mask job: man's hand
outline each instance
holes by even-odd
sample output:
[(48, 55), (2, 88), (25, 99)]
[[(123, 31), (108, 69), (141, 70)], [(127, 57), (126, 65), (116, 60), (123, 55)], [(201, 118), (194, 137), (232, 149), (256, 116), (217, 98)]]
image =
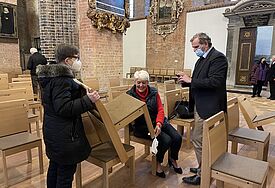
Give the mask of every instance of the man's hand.
[(183, 72), (180, 72), (176, 74), (179, 78), (178, 77), (178, 82), (181, 83), (191, 83), (191, 81), (192, 79)]

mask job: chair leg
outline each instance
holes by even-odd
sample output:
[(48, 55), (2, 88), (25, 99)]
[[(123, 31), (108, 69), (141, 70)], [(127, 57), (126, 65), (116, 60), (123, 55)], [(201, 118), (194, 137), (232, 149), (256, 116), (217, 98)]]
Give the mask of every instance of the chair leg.
[(145, 156), (148, 156), (150, 153), (150, 147), (146, 145), (144, 146), (145, 152)]
[(35, 120), (36, 126), (37, 136), (40, 137), (40, 132), (39, 123), (39, 119), (37, 118), (36, 122)]
[(39, 147), (38, 145), (38, 150), (39, 162), (40, 174), (43, 174), (44, 173), (43, 162), (43, 153), (42, 146), (42, 142), (41, 140)]
[(156, 155), (152, 155), (152, 167), (151, 168), (153, 176), (154, 175), (156, 175), (157, 165)]
[(108, 169), (106, 162), (103, 167), (103, 188), (109, 188), (109, 184)]
[(82, 188), (82, 180), (81, 167), (81, 163), (79, 163), (78, 162), (75, 176), (76, 182), (76, 188)]
[(32, 162), (32, 158), (31, 149), (29, 150), (27, 150), (27, 157), (28, 163), (31, 163)]
[(130, 170), (131, 182), (133, 184), (135, 184), (135, 156), (133, 153), (133, 157), (132, 155), (129, 159), (130, 166)]
[(231, 148), (231, 153), (233, 154), (237, 154), (238, 147), (238, 143), (234, 141), (230, 142), (232, 143)]
[(5, 151), (1, 151), (2, 157), (3, 167), (4, 181), (4, 186), (7, 187), (8, 187), (8, 173), (7, 169), (8, 171), (7, 167), (6, 158)]

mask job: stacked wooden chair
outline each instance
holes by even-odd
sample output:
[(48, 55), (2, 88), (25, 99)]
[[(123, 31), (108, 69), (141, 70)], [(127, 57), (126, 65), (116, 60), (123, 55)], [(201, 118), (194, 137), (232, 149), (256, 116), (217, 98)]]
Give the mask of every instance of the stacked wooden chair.
[(272, 123), (275, 121), (275, 112), (264, 112), (263, 114), (259, 115), (254, 111), (254, 109), (249, 101), (244, 97), (239, 97), (238, 100), (239, 100), (240, 108), (244, 117), (244, 118), (247, 123), (249, 127), (249, 128), (253, 129), (264, 130), (262, 126)]
[(9, 156), (23, 151), (27, 151), (28, 155), (28, 162), (30, 163), (32, 162), (31, 149), (38, 148), (39, 166), (40, 170), (40, 174), (43, 174), (43, 168), (42, 145), (42, 140), (37, 136), (29, 133), (27, 111), (27, 102), (23, 98), (19, 100), (14, 100), (10, 101), (0, 102), (0, 112), (1, 116), (0, 121), (0, 150), (2, 158), (3, 167), (4, 181), (5, 187), (8, 187), (8, 179), (7, 156)]
[(269, 145), (270, 137), (270, 133), (268, 132), (251, 129), (243, 128), (239, 127), (239, 110), (238, 99), (236, 97), (229, 99), (227, 102), (227, 123), (228, 141), (232, 141), (231, 148), (231, 153), (236, 154), (237, 154), (238, 148), (238, 143), (239, 143), (251, 146), (257, 148), (257, 159), (260, 160), (267, 161)]
[[(84, 122), (86, 133), (93, 150), (87, 160), (88, 161), (103, 168), (103, 176), (104, 181), (103, 183), (103, 187), (109, 187), (108, 176), (108, 169), (120, 162), (125, 163), (130, 159), (131, 177), (132, 182), (134, 182), (134, 172), (135, 164), (134, 160), (135, 152), (134, 147), (130, 146), (129, 124), (137, 118), (142, 115), (144, 115), (147, 121), (147, 124), (151, 123), (149, 113), (146, 104), (126, 94), (122, 94), (116, 98), (105, 105), (99, 100), (95, 103), (98, 112), (93, 111), (89, 116), (90, 120), (86, 118)], [(127, 144), (122, 144), (117, 131), (122, 128), (124, 128), (125, 132), (125, 143)], [(80, 165), (78, 165), (77, 179), (77, 183), (78, 187), (81, 187), (81, 173)], [(95, 138), (92, 130), (96, 130), (98, 137), (98, 143), (94, 144), (93, 139)], [(153, 126), (149, 128), (149, 130), (153, 138), (154, 133)], [(90, 129), (88, 124), (93, 124), (95, 128), (94, 129)], [(78, 82), (80, 84), (84, 87), (89, 89), (89, 87), (83, 84)], [(93, 120), (92, 123), (86, 123), (91, 120)]]
[[(182, 93), (180, 89), (176, 89), (174, 90), (166, 91), (164, 94), (164, 104), (165, 114), (169, 117), (172, 113), (174, 110), (174, 109), (176, 102), (182, 100)], [(177, 125), (177, 129), (179, 133), (184, 134), (184, 128), (186, 128), (186, 138), (187, 148), (191, 148), (191, 130), (194, 125), (194, 119), (184, 119), (176, 117), (170, 119), (170, 123), (176, 125)]]
[(211, 178), (215, 179), (217, 187), (223, 187), (225, 183), (229, 183), (239, 187), (253, 188), (257, 187), (261, 188), (266, 186), (267, 176), (269, 166), (267, 162), (253, 159), (229, 153), (226, 152), (227, 148), (226, 119), (223, 112), (219, 112), (219, 113), (215, 115), (204, 121), (203, 130), (202, 164), (201, 181), (201, 188), (209, 188), (211, 184)]

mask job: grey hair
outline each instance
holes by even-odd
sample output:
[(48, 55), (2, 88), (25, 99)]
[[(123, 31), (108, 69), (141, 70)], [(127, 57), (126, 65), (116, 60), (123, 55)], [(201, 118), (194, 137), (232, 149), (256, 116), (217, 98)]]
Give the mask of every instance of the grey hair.
[(37, 52), (38, 52), (36, 48), (32, 47), (31, 49), (30, 47), (30, 53), (33, 54)]
[(193, 36), (190, 40), (190, 42), (192, 42), (197, 38), (199, 39), (199, 43), (201, 44), (205, 44), (207, 43), (209, 47), (209, 49), (212, 45), (211, 39), (206, 33), (200, 32), (202, 33), (198, 33)]
[(135, 82), (137, 80), (145, 80), (149, 82), (149, 76), (148, 72), (144, 70), (139, 70), (141, 71), (136, 71), (134, 74), (134, 78)]

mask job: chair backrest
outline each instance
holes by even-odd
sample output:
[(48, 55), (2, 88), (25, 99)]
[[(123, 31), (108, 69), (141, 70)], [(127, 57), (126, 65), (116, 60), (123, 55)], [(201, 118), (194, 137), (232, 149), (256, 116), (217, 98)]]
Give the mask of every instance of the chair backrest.
[(175, 74), (175, 69), (173, 68), (168, 68), (167, 71), (167, 75), (170, 76), (174, 76)]
[(167, 75), (167, 69), (166, 68), (162, 68), (160, 71), (160, 75), (162, 76)]
[(12, 78), (12, 82), (22, 82), (31, 81), (31, 77), (20, 77), (16, 78)]
[(174, 110), (176, 101), (177, 101), (181, 100), (182, 96), (181, 98), (181, 90), (179, 89), (174, 89), (176, 90), (165, 91), (164, 96), (164, 107), (165, 113), (168, 117)]
[(181, 88), (181, 94), (182, 98), (188, 101), (189, 101), (189, 87), (183, 87), (185, 88)]
[(8, 74), (0, 74), (0, 89), (8, 89), (9, 85), (8, 87)]
[(120, 86), (110, 87), (110, 90), (109, 95), (111, 98), (112, 99), (116, 98), (117, 97), (123, 93), (125, 93), (129, 90), (130, 86), (128, 85), (122, 85)]
[(232, 98), (227, 101), (227, 114), (226, 118), (227, 116), (226, 123), (227, 121), (226, 127), (228, 132), (230, 132), (235, 129), (239, 127), (239, 110), (238, 99), (235, 97)]
[(153, 81), (155, 82), (149, 82), (149, 86), (153, 87), (157, 89), (158, 89), (157, 82), (158, 81)]
[(15, 82), (9, 83), (9, 89), (12, 89), (25, 88), (27, 93), (27, 99), (30, 100), (34, 100), (33, 90), (32, 86), (32, 82), (31, 81), (28, 81), (24, 82)]
[(12, 100), (23, 99), (27, 99), (27, 93), (25, 88), (19, 88), (17, 89), (10, 89), (0, 90), (0, 102)]
[(0, 102), (0, 112), (1, 116), (0, 121), (0, 137), (2, 137), (22, 132), (26, 132), (29, 130), (28, 125), (27, 105), (27, 103), (25, 99), (21, 99), (19, 100), (15, 100)]
[(99, 87), (99, 82), (98, 78), (88, 78), (84, 80), (83, 79), (84, 84), (85, 84), (90, 87), (94, 89), (95, 90), (99, 91), (100, 85)]
[(147, 70), (149, 74), (150, 75), (154, 74), (154, 69), (150, 68), (147, 69)]
[(154, 68), (153, 73), (155, 75), (160, 75), (160, 70), (162, 70), (158, 68)]
[(120, 86), (120, 78), (116, 77), (118, 78), (110, 78), (109, 81), (109, 86), (111, 87)]
[(164, 82), (164, 91), (166, 91), (175, 90), (176, 88), (175, 80), (167, 80), (165, 81)]
[(202, 158), (207, 162), (209, 166), (207, 167), (211, 167), (214, 162), (223, 154), (227, 151), (227, 138), (225, 120), (224, 112), (221, 111), (213, 116), (204, 121), (203, 130), (203, 145)]
[(240, 108), (245, 120), (247, 123), (249, 128), (253, 129), (257, 129), (256, 128), (253, 123), (253, 121), (256, 117), (257, 115), (254, 110), (251, 104), (250, 103), (245, 97), (241, 96), (239, 97), (238, 98)]
[(17, 78), (22, 78), (31, 77), (31, 75), (29, 74), (21, 74), (17, 76), (19, 77)]
[(134, 84), (134, 78), (123, 78), (123, 83), (124, 85), (133, 86)]

